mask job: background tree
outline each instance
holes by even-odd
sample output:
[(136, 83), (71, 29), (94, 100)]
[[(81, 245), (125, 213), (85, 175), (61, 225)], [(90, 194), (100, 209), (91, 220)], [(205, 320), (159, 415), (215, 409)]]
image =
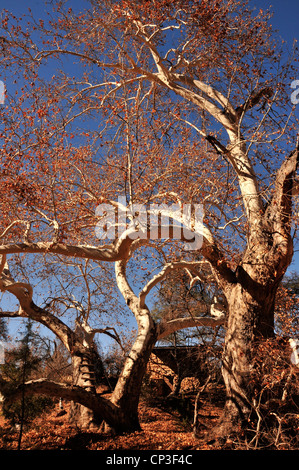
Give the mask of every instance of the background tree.
[[(15, 282), (9, 271), (6, 263), (1, 281), (2, 289), (13, 294), (20, 304), (19, 310), (12, 312), (2, 312), (3, 317), (13, 318), (18, 317), (28, 317), (46, 327), (54, 333), (69, 353), (72, 364), (72, 383), (63, 381), (56, 382), (52, 372), (50, 375), (46, 366), (42, 378), (31, 377), (31, 383), (34, 393), (46, 394), (66, 398), (74, 402), (71, 408), (70, 421), (83, 428), (88, 428), (100, 424), (103, 418), (97, 418), (97, 406), (86, 407), (86, 395), (90, 394), (89, 401), (94, 399), (94, 395), (97, 377), (95, 375), (100, 364), (101, 379), (103, 375), (103, 365), (94, 338), (96, 333), (104, 333), (119, 341), (118, 336), (113, 334), (113, 327), (97, 328), (91, 328), (90, 323), (91, 306), (89, 303), (92, 299), (88, 296), (89, 288), (87, 292), (88, 301), (87, 305), (73, 298), (70, 290), (68, 290), (69, 297), (65, 295), (64, 287), (60, 296), (48, 298), (45, 307), (38, 307), (32, 300), (32, 286), (28, 284)], [(76, 393), (77, 389), (82, 389), (83, 396), (81, 406)], [(71, 316), (71, 323), (68, 316), (72, 310), (76, 314)], [(20, 390), (27, 394), (31, 390)], [(72, 273), (71, 279), (75, 280)], [(90, 285), (85, 276), (85, 281)], [(86, 287), (86, 282), (82, 285)]]
[(6, 323), (4, 319), (1, 318), (0, 321), (0, 336), (1, 340), (6, 340), (8, 335), (7, 323)]
[[(23, 391), (25, 382), (33, 376), (40, 367), (44, 359), (41, 353), (40, 343), (36, 334), (34, 334), (32, 327), (32, 321), (28, 320), (18, 346), (6, 352), (6, 361), (1, 367), (1, 387), (4, 394), (10, 393), (20, 387)], [(25, 398), (25, 394), (22, 394), (21, 399), (13, 403), (9, 403), (5, 402), (2, 408), (4, 416), (10, 421), (12, 425), (19, 425), (18, 449), (20, 450), (24, 426), (30, 424), (34, 418), (44, 411), (44, 409), (53, 405), (53, 401), (48, 397), (33, 397)]]
[(57, 382), (66, 383), (70, 381), (71, 373), (72, 375), (70, 356), (65, 348), (61, 342), (57, 343), (54, 339), (54, 341), (49, 341), (48, 348), (49, 348), (47, 358), (43, 367), (42, 374), (41, 372), (39, 376), (46, 377), (49, 379)]
[[(74, 301), (68, 307), (79, 309), (80, 315), (76, 318), (74, 330), (47, 308), (38, 307), (32, 300), (32, 287), (29, 283), (16, 282), (11, 275), (6, 261), (2, 266), (1, 289), (14, 295), (20, 304), (19, 311), (10, 313), (6, 312), (0, 315), (11, 317), (22, 316), (31, 318), (47, 327), (58, 336), (70, 353), (73, 366), (73, 386), (54, 382), (45, 379), (35, 380), (26, 383), (21, 393), (30, 394), (35, 393), (62, 397), (75, 402), (83, 406), (75, 406), (72, 416), (81, 427), (88, 428), (94, 425), (98, 426), (103, 420), (117, 432), (139, 428), (138, 406), (142, 383), (149, 357), (156, 341), (180, 329), (198, 325), (205, 325), (216, 326), (223, 323), (224, 318), (214, 318), (203, 316), (186, 316), (167, 321), (161, 324), (156, 324), (146, 303), (146, 298), (154, 287), (166, 277), (167, 273), (183, 267), (193, 268), (199, 263), (181, 261), (176, 263), (167, 263), (158, 274), (152, 277), (140, 291), (138, 295), (133, 291), (127, 276), (126, 270), (128, 262), (137, 248), (142, 244), (142, 240), (130, 240), (131, 248), (125, 259), (115, 262), (115, 271), (117, 284), (124, 300), (134, 315), (137, 323), (137, 333), (129, 352), (126, 357), (122, 370), (110, 399), (103, 398), (100, 393), (96, 392), (93, 367), (97, 356), (94, 341), (95, 333), (107, 333), (118, 342), (118, 334), (109, 332), (112, 328), (93, 328), (89, 325), (87, 312), (80, 308), (80, 303)], [(17, 394), (12, 394), (9, 400), (14, 400)], [(102, 252), (98, 250), (100, 257)]]

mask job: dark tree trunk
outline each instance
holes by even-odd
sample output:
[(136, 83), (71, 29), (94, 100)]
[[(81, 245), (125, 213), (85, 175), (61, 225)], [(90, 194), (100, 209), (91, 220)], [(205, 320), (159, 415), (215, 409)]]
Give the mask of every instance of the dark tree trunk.
[[(82, 388), (91, 393), (96, 393), (95, 363), (97, 358), (95, 352), (93, 351), (85, 354), (75, 355), (72, 357), (73, 371), (73, 385), (82, 387)], [(72, 402), (70, 412), (70, 423), (71, 423), (81, 429), (90, 430), (96, 429), (101, 425), (102, 419), (101, 417), (96, 415), (94, 411), (76, 402)]]
[(157, 335), (155, 326), (152, 322), (146, 333), (141, 329), (131, 350), (128, 356), (111, 398), (112, 403), (119, 407), (120, 411), (120, 428), (114, 431), (120, 432), (140, 430), (140, 426), (138, 410), (141, 389), (149, 358), (156, 341)]
[(274, 316), (276, 292), (288, 264), (290, 258), (285, 256), (275, 257), (272, 247), (260, 241), (252, 250), (245, 253), (242, 263), (237, 267), (235, 282), (226, 284), (224, 291), (228, 306), (228, 320), (222, 362), (222, 370), (226, 391), (226, 403), (222, 419), (216, 433), (221, 436), (240, 431), (244, 424), (248, 426), (248, 420), (255, 420), (255, 389), (254, 385), (255, 369), (255, 346), (259, 343), (274, 336)]
[(274, 307), (275, 293), (272, 288), (268, 293), (265, 288), (254, 297), (239, 284), (236, 284), (231, 290), (228, 300), (229, 313), (223, 358), (222, 370), (224, 382), (226, 387), (226, 402), (223, 416), (221, 421), (221, 425), (217, 432), (226, 435), (232, 432), (239, 431), (243, 424), (247, 424), (250, 417), (252, 418), (254, 398), (254, 389), (252, 385), (252, 381), (254, 370), (254, 346), (255, 342), (274, 335)]

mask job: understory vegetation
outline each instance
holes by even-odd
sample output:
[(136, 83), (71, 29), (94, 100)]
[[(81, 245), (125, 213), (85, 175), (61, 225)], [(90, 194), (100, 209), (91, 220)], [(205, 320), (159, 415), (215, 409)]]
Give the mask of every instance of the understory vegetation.
[[(214, 439), (213, 431), (221, 416), (226, 399), (225, 389), (218, 361), (208, 361), (204, 368), (198, 369), (198, 374), (182, 378), (178, 393), (173, 393), (176, 375), (161, 361), (151, 358), (147, 373), (144, 378), (138, 412), (140, 417), (141, 430), (117, 435), (111, 431), (106, 431), (102, 428), (85, 431), (70, 423), (71, 403), (65, 400), (51, 399), (41, 396), (26, 398), (15, 402), (10, 407), (2, 403), (0, 415), (0, 450), (113, 450), (119, 449), (144, 450), (299, 450), (299, 368), (290, 361), (291, 351), (287, 339), (279, 338), (257, 346), (255, 369), (259, 375), (252, 384), (256, 398), (254, 405), (255, 415), (240, 432), (225, 439)], [(101, 379), (96, 392), (108, 398), (111, 394), (116, 377), (107, 375)], [(106, 366), (111, 369), (111, 365), (117, 358), (115, 354), (107, 357)], [(195, 350), (193, 346), (189, 359), (194, 364)], [(68, 380), (69, 369), (65, 368), (64, 380)], [(210, 359), (216, 356), (204, 354)], [(188, 361), (184, 360), (184, 368)], [(36, 377), (37, 371), (32, 374)], [(13, 368), (11, 363), (9, 370)]]

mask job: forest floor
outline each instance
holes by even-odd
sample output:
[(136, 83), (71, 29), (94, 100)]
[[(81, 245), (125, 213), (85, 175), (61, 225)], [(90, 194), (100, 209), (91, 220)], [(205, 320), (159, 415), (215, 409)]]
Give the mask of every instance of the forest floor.
[[(177, 398), (164, 397), (156, 397), (148, 393), (141, 399), (139, 409), (141, 431), (126, 434), (117, 436), (99, 431), (93, 432), (83, 432), (69, 424), (69, 403), (65, 403), (63, 412), (59, 409), (59, 405), (57, 401), (52, 408), (43, 411), (39, 417), (35, 418), (28, 428), (24, 428), (21, 443), (21, 450), (52, 450), (56, 451), (65, 450), (94, 450), (113, 451), (117, 450), (158, 451), (230, 450), (248, 450), (253, 447), (248, 445), (248, 441), (241, 436), (237, 436), (236, 441), (228, 440), (221, 444), (212, 439), (212, 432), (219, 420), (224, 406), (224, 391), (221, 385), (202, 394), (198, 403), (198, 432), (195, 438), (193, 433), (194, 406), (196, 393), (188, 393), (181, 395)], [(275, 425), (271, 431), (273, 439), (271, 444), (266, 446), (268, 450), (299, 450), (299, 441), (298, 437), (299, 425), (298, 403), (295, 412), (287, 413), (291, 420), (287, 435), (283, 436), (279, 444), (277, 431)], [(0, 450), (18, 450), (18, 444), (20, 431), (11, 425), (4, 419), (0, 409)], [(257, 435), (255, 431), (253, 436)]]
[[(69, 404), (65, 404), (65, 410), (61, 413), (58, 403), (51, 409), (44, 412), (31, 424), (30, 428), (24, 430), (22, 435), (21, 450), (152, 450), (204, 450), (215, 449), (215, 445), (210, 443), (209, 432), (215, 425), (220, 416), (223, 404), (222, 399), (222, 392), (216, 400), (207, 400), (201, 401), (198, 417), (202, 430), (198, 437), (194, 437), (192, 430), (195, 394), (178, 399), (141, 399), (139, 410), (140, 414), (141, 431), (118, 436), (96, 432), (82, 432), (68, 424), (68, 416)], [(19, 430), (13, 429), (0, 413), (0, 450), (18, 450)]]

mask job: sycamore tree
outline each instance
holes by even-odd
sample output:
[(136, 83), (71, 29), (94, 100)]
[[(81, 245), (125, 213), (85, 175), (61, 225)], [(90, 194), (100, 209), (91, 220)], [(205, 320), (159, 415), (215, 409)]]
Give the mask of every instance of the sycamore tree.
[[(28, 317), (48, 328), (59, 338), (70, 354), (73, 368), (73, 386), (55, 382), (45, 378), (26, 383), (26, 394), (36, 393), (62, 397), (74, 401), (71, 418), (78, 426), (87, 427), (98, 426), (102, 420), (117, 431), (139, 428), (138, 405), (141, 386), (151, 350), (157, 340), (178, 329), (195, 325), (219, 325), (223, 320), (190, 316), (156, 325), (145, 302), (146, 297), (171, 270), (201, 265), (202, 261), (172, 259), (170, 249), (159, 247), (157, 260), (152, 253), (133, 258), (144, 245), (152, 245), (150, 237), (139, 240), (139, 229), (134, 225), (119, 233), (113, 243), (102, 242), (96, 229), (104, 203), (111, 202), (110, 207), (115, 207), (117, 196), (126, 196), (130, 203), (161, 200), (161, 194), (152, 192), (167, 181), (169, 186), (176, 182), (177, 151), (168, 145), (164, 153), (159, 122), (148, 131), (146, 124), (147, 110), (142, 108), (143, 99), (138, 90), (124, 87), (124, 93), (135, 93), (135, 100), (140, 109), (136, 120), (135, 102), (131, 107), (131, 95), (127, 100), (121, 95), (113, 98), (114, 105), (107, 99), (95, 109), (83, 100), (79, 89), (87, 80), (85, 66), (72, 68), (78, 77), (69, 77), (59, 68), (67, 65), (55, 55), (48, 65), (52, 74), (55, 69), (57, 75), (48, 80), (44, 78), (45, 72), (39, 61), (27, 60), (19, 35), (27, 37), (29, 49), (36, 48), (27, 33), (14, 24), (23, 23), (28, 27), (28, 18), (20, 20), (5, 14), (2, 23), (8, 34), (3, 51), (3, 70), (7, 70), (7, 79), (15, 71), (13, 83), (7, 89), (6, 103), (2, 110), (2, 206), (3, 214), (1, 236), (1, 290), (14, 296), (17, 301), (16, 309), (8, 310), (3, 302), (1, 317)], [(114, 311), (120, 308), (113, 292), (113, 278), (121, 293), (124, 306), (134, 313), (137, 324), (137, 333), (110, 401), (97, 394), (94, 378), (94, 364), (98, 359), (94, 340), (96, 334), (104, 333), (121, 345), (121, 339), (115, 327)], [(127, 271), (144, 262), (156, 267), (154, 276), (147, 274), (137, 277), (141, 295), (136, 295), (129, 282)], [(31, 28), (36, 39), (40, 27), (45, 34), (43, 23), (31, 18)], [(194, 175), (190, 175), (190, 192), (195, 188)], [(58, 8), (58, 25), (65, 13)], [(142, 173), (149, 184), (144, 191), (144, 181), (140, 182)], [(103, 114), (99, 125), (94, 126), (99, 112)], [(42, 48), (49, 40), (43, 39), (38, 43)], [(158, 171), (164, 158), (165, 164), (164, 171)], [(132, 164), (136, 151), (139, 159)], [(123, 116), (116, 113), (118, 104)], [(167, 122), (162, 134), (167, 132)], [(133, 148), (139, 142), (138, 151)]]
[[(187, 316), (156, 324), (145, 301), (172, 270), (183, 270), (191, 275), (191, 284), (204, 277), (217, 285), (225, 300), (227, 315), (222, 368), (227, 397), (220, 433), (227, 434), (247, 422), (254, 408), (254, 390), (252, 384), (254, 344), (274, 335), (275, 294), (293, 257), (294, 219), (297, 188), (296, 176), (298, 159), (297, 124), (290, 96), (296, 52), (287, 60), (270, 26), (268, 12), (251, 12), (247, 1), (225, 0), (128, 1), (90, 0), (87, 9), (79, 13), (60, 1), (42, 18), (37, 18), (30, 10), (25, 18), (17, 18), (5, 11), (2, 16), (1, 65), (7, 89), (6, 101), (1, 110), (1, 221), (2, 289), (16, 295), (20, 305), (19, 313), (46, 324), (58, 335), (73, 354), (82, 357), (91, 351), (87, 338), (93, 338), (96, 328), (91, 330), (83, 314), (80, 319), (81, 336), (65, 325), (51, 310), (34, 304), (29, 265), (24, 279), (16, 281), (10, 273), (19, 257), (34, 258), (41, 273), (50, 259), (75, 258), (109, 264), (115, 268), (115, 279), (122, 297), (137, 320), (137, 335), (110, 401), (80, 387), (64, 390), (65, 394), (91, 409), (117, 430), (138, 428), (138, 398), (147, 360), (155, 342), (179, 328), (205, 324), (223, 324), (223, 315), (218, 318)], [(196, 227), (193, 221), (179, 241), (170, 229), (164, 241), (160, 226), (154, 236), (149, 221), (155, 204), (170, 206), (175, 203), (180, 209), (201, 204), (204, 211), (203, 223)], [(126, 204), (131, 220), (120, 227), (105, 218), (110, 207), (118, 211)], [(63, 394), (60, 384), (29, 383), (27, 390)], [(140, 205), (148, 207), (146, 222), (140, 216)], [(132, 282), (138, 267), (146, 274), (138, 277), (134, 287)], [(186, 238), (189, 243), (200, 240), (193, 250), (186, 249)], [(104, 236), (113, 232), (112, 242)], [(101, 223), (101, 236), (95, 230)]]

